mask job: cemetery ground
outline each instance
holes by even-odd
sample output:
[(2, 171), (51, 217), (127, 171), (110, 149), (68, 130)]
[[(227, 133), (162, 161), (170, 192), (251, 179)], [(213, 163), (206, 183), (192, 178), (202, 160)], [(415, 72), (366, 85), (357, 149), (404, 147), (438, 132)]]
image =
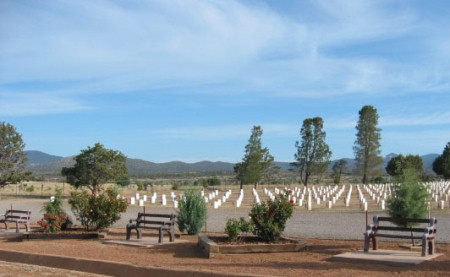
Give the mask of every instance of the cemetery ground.
[[(294, 214), (288, 223), (285, 234), (289, 237), (312, 244), (310, 249), (302, 252), (219, 255), (211, 259), (206, 258), (198, 247), (196, 236), (182, 236), (173, 243), (168, 243), (168, 236), (163, 237), (165, 243), (147, 248), (141, 248), (112, 244), (104, 244), (102, 239), (90, 240), (32, 240), (20, 242), (0, 241), (0, 251), (6, 250), (48, 255), (70, 257), (78, 259), (99, 260), (138, 266), (178, 270), (188, 276), (188, 271), (197, 272), (213, 272), (227, 276), (231, 275), (276, 276), (375, 276), (393, 274), (401, 276), (441, 276), (450, 274), (450, 215), (447, 205), (444, 210), (437, 207), (438, 200), (432, 204), (431, 214), (438, 218), (437, 252), (443, 255), (415, 266), (396, 267), (388, 265), (365, 262), (343, 262), (330, 260), (334, 255), (363, 249), (363, 234), (366, 215), (358, 199), (358, 191), (354, 186), (351, 198), (351, 205), (346, 207), (342, 198), (330, 209), (325, 201), (319, 205), (315, 204), (310, 212), (305, 206), (296, 206)], [(237, 198), (236, 192), (232, 193), (231, 200), (216, 210), (210, 202), (208, 213), (208, 222), (202, 234), (212, 234), (223, 233), (226, 218), (246, 216), (254, 199), (250, 187), (245, 190), (244, 205), (238, 209), (232, 204)], [(35, 195), (20, 195), (18, 188), (5, 188), (0, 191), (0, 210), (7, 210), (11, 204), (16, 208), (33, 210), (32, 224), (40, 218), (40, 208), (55, 188), (44, 189), (41, 197), (39, 190)], [(30, 265), (0, 262), (0, 276), (46, 276), (50, 275), (69, 276), (92, 276), (92, 274)], [(134, 204), (122, 215), (122, 219), (111, 228), (106, 239), (125, 239), (125, 226), (129, 219), (135, 218), (138, 211), (142, 211), (143, 207)], [(160, 203), (146, 203), (145, 208), (149, 211), (177, 211), (171, 204), (163, 208)], [(366, 196), (369, 206), (369, 222), (372, 215), (383, 213), (376, 201)], [(382, 249), (400, 250), (399, 243), (381, 240), (379, 246)], [(152, 235), (156, 237), (156, 232), (146, 231), (144, 237)], [(135, 193), (131, 190), (123, 194), (130, 198)], [(259, 193), (262, 201), (266, 197), (260, 188)], [(221, 194), (230, 188), (219, 188)], [(170, 188), (165, 191), (157, 191), (169, 195)], [(70, 213), (70, 206), (65, 206), (66, 210)], [(64, 191), (70, 190), (67, 183)], [(341, 195), (346, 196), (347, 190)]]
[[(363, 249), (363, 240), (323, 240), (303, 238), (297, 238), (313, 245), (311, 249), (303, 252), (226, 255), (220, 255), (211, 259), (205, 258), (196, 245), (197, 237), (182, 237), (174, 243), (166, 243), (148, 248), (137, 248), (128, 246), (109, 244), (104, 244), (99, 240), (41, 240), (17, 242), (0, 241), (0, 250), (11, 250), (31, 253), (69, 257), (80, 259), (99, 260), (138, 266), (177, 270), (184, 273), (178, 276), (194, 276), (187, 272), (213, 272), (227, 276), (236, 275), (269, 276), (369, 276), (390, 275), (394, 274), (400, 276), (447, 276), (450, 272), (450, 244), (437, 243), (437, 252), (445, 254), (439, 257), (415, 266), (404, 266), (400, 267), (364, 262), (346, 262), (332, 261), (331, 257), (338, 254)], [(60, 272), (54, 268), (48, 269), (28, 265), (8, 263), (6, 268), (0, 264), (0, 275), (5, 276), (48, 276), (48, 272), (54, 272), (50, 275), (69, 276), (90, 276), (76, 272), (64, 270)], [(123, 239), (126, 232), (122, 229), (112, 229), (107, 239)], [(381, 247), (388, 249), (399, 249), (397, 242), (382, 242)]]

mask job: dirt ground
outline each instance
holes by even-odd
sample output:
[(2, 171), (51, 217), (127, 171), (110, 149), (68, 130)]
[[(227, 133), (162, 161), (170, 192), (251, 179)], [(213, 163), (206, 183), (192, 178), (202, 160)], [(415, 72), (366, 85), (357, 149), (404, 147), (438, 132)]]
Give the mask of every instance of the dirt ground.
[[(104, 244), (99, 240), (34, 240), (19, 242), (0, 241), (0, 249), (7, 249), (32, 253), (59, 255), (79, 258), (112, 261), (137, 265), (181, 269), (204, 270), (221, 272), (273, 276), (375, 276), (381, 275), (414, 276), (444, 276), (450, 274), (450, 244), (437, 244), (437, 252), (444, 255), (416, 266), (399, 267), (361, 262), (339, 262), (329, 260), (333, 255), (362, 249), (364, 241), (320, 240), (297, 238), (313, 244), (312, 249), (308, 251), (291, 253), (280, 253), (228, 255), (220, 255), (210, 259), (205, 258), (197, 246), (197, 237), (182, 237), (185, 242), (179, 243), (158, 245), (150, 248), (139, 248), (110, 244)], [(13, 264), (1, 263), (0, 268), (0, 276), (92, 276), (65, 270), (58, 271), (54, 269), (50, 272), (44, 268), (42, 273), (38, 267), (31, 269), (26, 265), (17, 266)], [(387, 242), (381, 241), (379, 245), (380, 249), (398, 249), (399, 242)], [(123, 239), (126, 235), (120, 230), (114, 230), (106, 239)]]

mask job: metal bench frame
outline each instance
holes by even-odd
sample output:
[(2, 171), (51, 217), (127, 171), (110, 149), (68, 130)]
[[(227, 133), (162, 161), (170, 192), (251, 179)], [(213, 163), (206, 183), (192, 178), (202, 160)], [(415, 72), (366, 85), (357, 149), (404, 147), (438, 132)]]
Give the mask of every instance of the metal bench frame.
[(26, 232), (28, 232), (30, 228), (29, 223), (30, 218), (31, 214), (31, 211), (19, 210), (6, 210), (5, 214), (0, 214), (0, 223), (4, 223), (5, 225), (5, 229), (8, 230), (8, 223), (15, 223), (16, 227), (16, 233), (19, 233), (19, 224), (24, 224), (26, 229)]
[(175, 228), (176, 214), (163, 214), (143, 213), (139, 212), (136, 220), (130, 220), (126, 227), (127, 232), (126, 237), (127, 240), (130, 240), (131, 236), (131, 230), (136, 230), (138, 239), (142, 239), (142, 234), (141, 229), (153, 229), (159, 231), (159, 238), (158, 242), (162, 244), (163, 238), (163, 232), (166, 231), (170, 234), (170, 242), (174, 242), (175, 232)]
[[(436, 218), (422, 219), (412, 219), (408, 218), (404, 219), (398, 219), (390, 217), (383, 217), (373, 216), (373, 223), (368, 225), (364, 234), (365, 239), (364, 246), (364, 253), (369, 251), (370, 240), (372, 240), (372, 244), (373, 250), (377, 250), (377, 237), (395, 238), (404, 239), (420, 239), (422, 242), (422, 248), (421, 255), (426, 256), (427, 254), (432, 255), (435, 253), (435, 246), (436, 226), (437, 222)], [(380, 225), (380, 222), (401, 222), (406, 225), (409, 223), (427, 223), (427, 227), (413, 227), (391, 226), (386, 226)], [(419, 232), (421, 235), (410, 235), (394, 234), (397, 232)], [(385, 233), (379, 231), (389, 231)]]

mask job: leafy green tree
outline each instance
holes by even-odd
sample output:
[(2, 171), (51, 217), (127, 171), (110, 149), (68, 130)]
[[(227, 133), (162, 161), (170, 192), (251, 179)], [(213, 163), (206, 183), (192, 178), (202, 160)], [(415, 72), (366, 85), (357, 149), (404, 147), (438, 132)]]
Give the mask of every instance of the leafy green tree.
[(98, 194), (101, 189), (102, 185), (109, 181), (112, 181), (122, 179), (127, 179), (126, 157), (120, 152), (104, 148), (102, 144), (96, 143), (94, 147), (89, 147), (85, 150), (82, 150), (80, 154), (75, 157), (75, 166), (68, 168), (62, 168), (62, 175), (66, 177), (68, 183), (77, 188), (86, 187), (94, 194)]
[(24, 150), (25, 145), (20, 134), (16, 130), (14, 126), (8, 123), (0, 122), (0, 187), (3, 187), (9, 184), (14, 184), (18, 183), (27, 178), (30, 174), (29, 172), (25, 172), (24, 169), (25, 163), (27, 159)]
[(245, 155), (241, 163), (237, 163), (234, 167), (234, 172), (236, 173), (236, 177), (240, 182), (240, 188), (242, 188), (243, 184), (254, 184), (255, 188), (256, 188), (258, 184), (263, 178), (266, 172), (271, 166), (273, 164), (274, 158), (269, 152), (268, 148), (262, 148), (261, 137), (263, 132), (260, 126), (254, 126), (248, 143), (245, 148)]
[(336, 184), (340, 184), (341, 177), (342, 173), (346, 170), (348, 161), (344, 159), (340, 159), (340, 160), (335, 162), (332, 168), (333, 174), (334, 183)]
[(303, 125), (300, 131), (300, 134), (302, 139), (301, 143), (296, 142), (297, 153), (295, 155), (296, 162), (293, 163), (299, 170), (302, 183), (307, 186), (310, 177), (316, 175), (323, 174), (327, 169), (330, 162), (332, 152), (329, 150), (329, 146), (325, 141), (326, 134), (323, 130), (323, 119), (320, 117), (315, 117), (313, 118), (308, 118), (303, 121)]
[(359, 119), (356, 128), (357, 131), (356, 136), (356, 140), (353, 148), (355, 155), (357, 170), (362, 176), (362, 183), (365, 184), (369, 181), (369, 176), (374, 174), (379, 168), (383, 161), (383, 159), (380, 155), (381, 151), (380, 152), (381, 129), (377, 127), (378, 125), (378, 117), (377, 110), (372, 106), (367, 105), (363, 107), (359, 112)]
[(388, 174), (392, 176), (398, 176), (402, 175), (404, 170), (408, 168), (410, 169), (414, 169), (417, 173), (417, 174), (421, 175), (423, 171), (423, 161), (421, 157), (417, 155), (410, 155), (402, 156), (404, 155), (399, 155), (397, 156), (392, 158), (388, 163), (385, 169)]
[(448, 142), (442, 154), (443, 155), (438, 156), (433, 163), (433, 170), (436, 174), (441, 175), (446, 179), (444, 180), (449, 180), (450, 178), (450, 142)]

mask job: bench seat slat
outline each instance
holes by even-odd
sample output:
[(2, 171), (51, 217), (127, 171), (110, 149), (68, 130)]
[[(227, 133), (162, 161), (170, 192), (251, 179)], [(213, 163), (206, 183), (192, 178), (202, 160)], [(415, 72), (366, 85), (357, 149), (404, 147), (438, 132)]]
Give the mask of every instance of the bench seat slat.
[(427, 229), (425, 228), (411, 228), (405, 227), (387, 226), (379, 226), (375, 228), (378, 230), (396, 231), (405, 232), (410, 232), (408, 231), (417, 232), (426, 232)]
[(144, 213), (140, 213), (139, 212), (138, 217), (158, 217), (167, 218), (171, 218), (174, 216), (170, 214), (171, 215), (165, 214), (156, 214)]
[(379, 237), (391, 238), (408, 239), (422, 239), (422, 236), (413, 236), (413, 237), (405, 235), (388, 234), (378, 234), (377, 232), (376, 236)]
[(430, 221), (430, 219), (415, 219), (411, 218), (403, 219), (399, 219), (388, 217), (378, 217), (378, 221), (383, 221), (394, 222), (396, 221), (416, 223), (429, 223)]

